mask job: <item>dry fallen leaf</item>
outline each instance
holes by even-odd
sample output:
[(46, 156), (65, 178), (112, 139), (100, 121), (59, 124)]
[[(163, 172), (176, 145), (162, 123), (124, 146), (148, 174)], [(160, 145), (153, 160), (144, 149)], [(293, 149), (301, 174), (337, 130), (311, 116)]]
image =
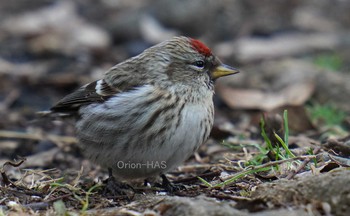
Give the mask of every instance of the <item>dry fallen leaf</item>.
[(314, 83), (311, 81), (301, 81), (303, 82), (294, 83), (289, 85), (282, 89), (278, 92), (265, 92), (261, 90), (253, 89), (243, 89), (233, 88), (228, 86), (222, 85), (218, 85), (216, 89), (217, 94), (227, 103), (227, 105), (234, 109), (258, 109), (266, 111), (269, 111), (283, 106), (290, 105), (296, 106), (301, 105), (310, 98), (314, 90)]

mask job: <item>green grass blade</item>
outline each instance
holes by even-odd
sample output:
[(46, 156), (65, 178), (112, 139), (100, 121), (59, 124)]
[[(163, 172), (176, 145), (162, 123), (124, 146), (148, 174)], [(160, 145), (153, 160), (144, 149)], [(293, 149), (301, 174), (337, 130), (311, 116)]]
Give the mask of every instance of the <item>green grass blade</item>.
[(266, 143), (269, 150), (274, 152), (274, 150), (270, 140), (267, 135), (265, 131), (265, 122), (263, 117), (262, 116), (260, 122), (261, 134), (263, 138)]
[(202, 178), (198, 176), (196, 177), (206, 186), (210, 188), (214, 187), (209, 183), (209, 182)]
[(288, 118), (288, 111), (286, 110), (285, 109), (283, 114), (284, 126), (284, 141), (287, 147), (289, 145), (289, 141), (288, 143), (289, 137), (289, 133)]
[[(311, 146), (310, 149), (307, 151), (308, 155), (314, 155), (313, 150), (313, 149)], [(314, 164), (316, 168), (317, 166), (317, 161), (316, 157), (312, 159), (312, 160)]]
[(277, 133), (274, 133), (275, 136), (285, 150), (287, 155), (291, 157), (295, 157), (295, 156), (290, 150), (286, 144), (282, 139)]
[(232, 183), (241, 178), (242, 178), (247, 175), (259, 172), (266, 171), (270, 170), (272, 168), (270, 167), (261, 167), (263, 168), (252, 169), (246, 170), (238, 173), (231, 178), (215, 185), (211, 187), (222, 187), (227, 185), (228, 184)]

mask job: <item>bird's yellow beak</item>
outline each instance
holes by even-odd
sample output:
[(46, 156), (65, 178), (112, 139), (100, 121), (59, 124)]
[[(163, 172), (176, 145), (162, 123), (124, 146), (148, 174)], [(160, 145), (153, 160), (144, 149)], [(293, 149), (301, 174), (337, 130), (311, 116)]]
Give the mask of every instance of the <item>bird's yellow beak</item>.
[(212, 79), (214, 79), (214, 80), (220, 77), (226, 76), (234, 74), (239, 73), (238, 69), (234, 68), (224, 64), (221, 64), (212, 71), (211, 74)]

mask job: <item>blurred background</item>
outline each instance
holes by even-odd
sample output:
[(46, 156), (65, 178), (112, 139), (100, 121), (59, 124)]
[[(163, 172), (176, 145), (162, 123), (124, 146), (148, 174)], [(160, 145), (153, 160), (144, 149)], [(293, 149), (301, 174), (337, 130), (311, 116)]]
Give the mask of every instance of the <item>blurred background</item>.
[[(289, 113), (289, 121), (292, 133), (316, 137), (320, 139), (331, 136), (344, 136), (348, 134), (349, 126), (350, 72), (350, 2), (345, 0), (310, 0), (306, 1), (296, 0), (214, 0), (145, 0), (141, 1), (127, 0), (69, 0), (0, 1), (0, 159), (12, 159), (17, 155), (26, 156), (45, 151), (63, 143), (74, 142), (74, 129), (72, 124), (56, 121), (38, 120), (35, 113), (42, 110), (47, 110), (61, 98), (80, 86), (101, 77), (105, 70), (119, 62), (138, 54), (148, 47), (176, 35), (184, 35), (199, 39), (206, 43), (222, 61), (241, 70), (240, 74), (217, 81), (215, 98), (216, 110), (216, 122), (212, 135), (213, 139), (222, 140), (230, 136), (250, 138), (259, 133), (259, 122), (261, 113), (272, 117), (286, 109)], [(52, 135), (65, 136), (58, 138)]]

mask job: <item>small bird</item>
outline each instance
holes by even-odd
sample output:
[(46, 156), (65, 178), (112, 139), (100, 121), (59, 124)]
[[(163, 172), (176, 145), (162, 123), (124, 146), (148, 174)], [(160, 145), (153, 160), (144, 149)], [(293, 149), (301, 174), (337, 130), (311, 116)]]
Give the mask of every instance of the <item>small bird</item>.
[(215, 80), (220, 77), (237, 73), (237, 69), (225, 65), (200, 41), (189, 37), (179, 36), (165, 41), (149, 48), (140, 54), (116, 65), (107, 71), (101, 79), (85, 85), (65, 97), (50, 109), (52, 113), (68, 114), (77, 116), (76, 129), (77, 136), (84, 154), (91, 160), (103, 167), (111, 169), (115, 177), (122, 180), (145, 178), (161, 175), (166, 182), (165, 173), (177, 167), (194, 153), (199, 146), (207, 140), (213, 125), (214, 112), (213, 99), (214, 89), (213, 85)]

